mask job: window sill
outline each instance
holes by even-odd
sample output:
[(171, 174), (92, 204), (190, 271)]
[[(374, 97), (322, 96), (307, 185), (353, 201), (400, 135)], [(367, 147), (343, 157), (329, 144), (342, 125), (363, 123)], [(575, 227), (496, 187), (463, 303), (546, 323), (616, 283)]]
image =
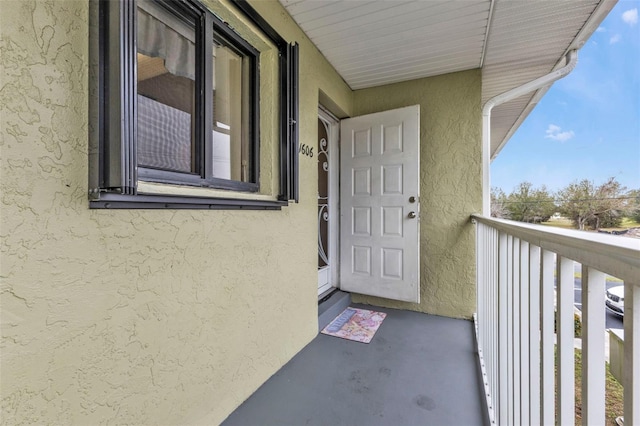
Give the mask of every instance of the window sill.
[(236, 190), (219, 189), (213, 188), (171, 184), (151, 182), (139, 180), (137, 187), (137, 193), (143, 195), (175, 196), (182, 197), (215, 198), (260, 201), (278, 201), (276, 197), (255, 192)]
[(90, 204), (90, 208), (95, 209), (192, 209), (215, 210), (280, 210), (282, 206), (288, 205), (288, 202), (284, 201), (261, 199), (236, 198), (204, 197), (169, 195), (127, 195), (103, 192), (96, 194), (91, 194)]

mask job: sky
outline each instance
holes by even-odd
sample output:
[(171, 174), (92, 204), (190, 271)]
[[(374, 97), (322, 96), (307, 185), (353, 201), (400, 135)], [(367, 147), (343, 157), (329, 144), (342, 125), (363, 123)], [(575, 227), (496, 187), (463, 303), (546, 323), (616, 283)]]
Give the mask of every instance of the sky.
[(557, 191), (576, 181), (587, 179), (598, 185), (613, 177), (629, 189), (640, 189), (640, 0), (620, 0), (578, 53), (578, 64), (572, 73), (554, 84), (501, 151), (491, 165), (491, 186), (500, 188), (508, 194), (520, 183), (526, 181), (537, 187), (544, 185), (551, 191)]

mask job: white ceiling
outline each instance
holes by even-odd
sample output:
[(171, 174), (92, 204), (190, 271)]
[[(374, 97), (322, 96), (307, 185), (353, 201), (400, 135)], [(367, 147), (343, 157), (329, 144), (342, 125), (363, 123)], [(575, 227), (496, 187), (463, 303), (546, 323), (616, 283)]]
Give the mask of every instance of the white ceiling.
[[(353, 90), (482, 67), (482, 102), (564, 65), (564, 57), (568, 50), (580, 47), (614, 6), (616, 0), (408, 0), (280, 0), (289, 13), (350, 86)], [(491, 157), (495, 156), (546, 91), (542, 89), (494, 108), (492, 115)]]

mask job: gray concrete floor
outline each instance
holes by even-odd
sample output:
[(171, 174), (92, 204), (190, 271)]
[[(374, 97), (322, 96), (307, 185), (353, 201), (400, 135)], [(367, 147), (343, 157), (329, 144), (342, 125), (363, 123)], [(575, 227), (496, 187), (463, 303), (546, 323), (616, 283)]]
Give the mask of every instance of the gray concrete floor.
[(351, 306), (386, 312), (387, 316), (370, 344), (360, 343), (320, 334), (226, 419), (223, 425), (398, 425), (482, 425), (484, 420), (483, 396), (474, 347), (473, 322), (452, 319), (412, 312), (352, 304)]

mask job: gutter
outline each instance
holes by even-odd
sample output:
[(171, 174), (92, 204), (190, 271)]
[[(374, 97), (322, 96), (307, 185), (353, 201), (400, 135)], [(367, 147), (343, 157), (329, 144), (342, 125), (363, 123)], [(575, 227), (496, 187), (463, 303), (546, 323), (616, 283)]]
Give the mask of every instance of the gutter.
[(577, 50), (570, 50), (566, 56), (566, 65), (559, 69), (494, 97), (487, 101), (483, 107), (482, 118), (482, 144), (483, 150), (482, 154), (483, 176), (483, 207), (482, 211), (484, 216), (490, 217), (490, 189), (491, 135), (491, 112), (494, 107), (549, 85), (569, 74), (575, 67), (577, 63)]

